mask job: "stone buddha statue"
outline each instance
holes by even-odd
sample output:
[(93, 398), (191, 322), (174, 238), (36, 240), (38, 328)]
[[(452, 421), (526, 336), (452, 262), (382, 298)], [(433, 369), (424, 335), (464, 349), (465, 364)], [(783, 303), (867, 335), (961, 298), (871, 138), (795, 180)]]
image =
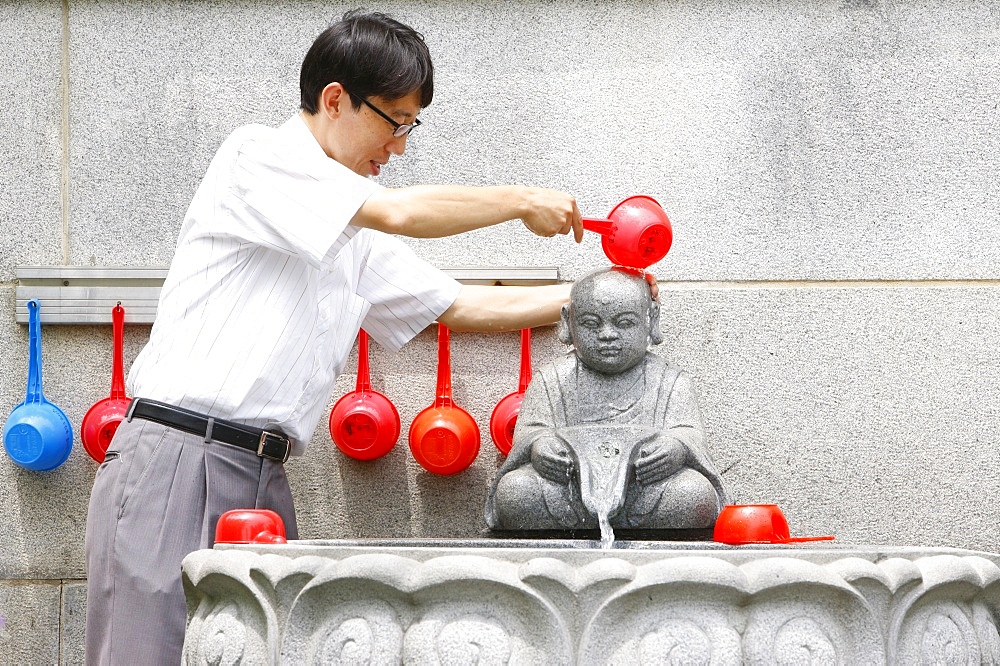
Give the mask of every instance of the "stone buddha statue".
[(589, 274), (574, 284), (570, 302), (563, 307), (559, 329), (560, 340), (575, 347), (566, 355), (538, 369), (526, 392), (514, 433), (513, 447), (490, 488), (486, 509), (487, 524), (494, 530), (573, 530), (601, 528), (603, 534), (613, 528), (640, 529), (710, 529), (727, 498), (721, 478), (704, 447), (704, 431), (690, 377), (647, 350), (663, 341), (659, 326), (659, 303), (653, 300), (644, 277), (626, 269), (614, 268)]

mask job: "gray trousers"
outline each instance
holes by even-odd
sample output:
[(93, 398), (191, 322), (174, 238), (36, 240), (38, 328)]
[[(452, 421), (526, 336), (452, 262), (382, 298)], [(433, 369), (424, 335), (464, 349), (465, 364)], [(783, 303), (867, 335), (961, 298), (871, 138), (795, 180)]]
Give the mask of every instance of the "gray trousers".
[(289, 540), (297, 537), (294, 507), (283, 465), (241, 448), (191, 435), (137, 418), (121, 424), (96, 475), (89, 506), (86, 533), (88, 589), (86, 635), (86, 664), (180, 664), (187, 614), (181, 579), (181, 560), (193, 550), (213, 547), (217, 520), (225, 510), (255, 508), (274, 509), (283, 519)]

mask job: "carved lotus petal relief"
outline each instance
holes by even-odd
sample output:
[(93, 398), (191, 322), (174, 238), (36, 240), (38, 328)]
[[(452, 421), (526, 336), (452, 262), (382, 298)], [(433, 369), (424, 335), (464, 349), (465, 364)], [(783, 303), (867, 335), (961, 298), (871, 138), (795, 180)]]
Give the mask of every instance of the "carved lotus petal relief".
[(339, 663), (343, 661), (377, 663), (507, 663), (568, 663), (571, 653), (569, 633), (551, 604), (520, 581), (515, 564), (474, 556), (438, 557), (425, 562), (384, 555), (366, 555), (345, 559), (340, 566), (327, 568), (302, 590), (287, 619), (281, 660), (288, 663)]
[(787, 557), (752, 557), (738, 565), (721, 558), (696, 555), (670, 556), (640, 564), (610, 555), (577, 564), (547, 556), (517, 563), (485, 555), (448, 555), (419, 559), (388, 553), (367, 553), (339, 558), (262, 556), (255, 553), (199, 551), (185, 561), (185, 586), (194, 605), (184, 652), (191, 663), (285, 662), (292, 663), (386, 662), (439, 663), (713, 663), (917, 663), (1000, 663), (1000, 637), (996, 628), (1000, 597), (1000, 568), (983, 557), (942, 555), (911, 560), (891, 558), (876, 562), (850, 556), (824, 564)]

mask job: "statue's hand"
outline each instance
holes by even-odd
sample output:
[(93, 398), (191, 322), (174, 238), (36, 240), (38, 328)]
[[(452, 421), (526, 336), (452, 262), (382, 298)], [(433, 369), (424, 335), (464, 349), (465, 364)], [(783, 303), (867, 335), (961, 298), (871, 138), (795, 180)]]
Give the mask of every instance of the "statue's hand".
[(687, 449), (684, 444), (672, 438), (662, 438), (650, 443), (641, 449), (635, 463), (636, 480), (642, 485), (650, 485), (666, 479), (684, 467), (686, 463)]
[(535, 441), (532, 446), (531, 461), (534, 468), (542, 477), (560, 485), (568, 485), (573, 471), (573, 462), (571, 454), (567, 446), (558, 439), (544, 437)]

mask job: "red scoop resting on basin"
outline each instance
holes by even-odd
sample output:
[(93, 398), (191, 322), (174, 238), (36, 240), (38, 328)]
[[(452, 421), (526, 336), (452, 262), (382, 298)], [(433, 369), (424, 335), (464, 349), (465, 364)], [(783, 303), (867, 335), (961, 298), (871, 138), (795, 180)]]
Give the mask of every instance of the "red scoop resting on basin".
[(282, 518), (275, 511), (267, 509), (235, 509), (223, 513), (218, 520), (216, 532), (215, 543), (240, 544), (287, 544), (285, 528)]
[(750, 505), (726, 505), (721, 511), (715, 523), (713, 540), (731, 545), (762, 544), (781, 544), (828, 540), (833, 540), (834, 536), (791, 537), (787, 521), (781, 509), (776, 504), (752, 504)]

